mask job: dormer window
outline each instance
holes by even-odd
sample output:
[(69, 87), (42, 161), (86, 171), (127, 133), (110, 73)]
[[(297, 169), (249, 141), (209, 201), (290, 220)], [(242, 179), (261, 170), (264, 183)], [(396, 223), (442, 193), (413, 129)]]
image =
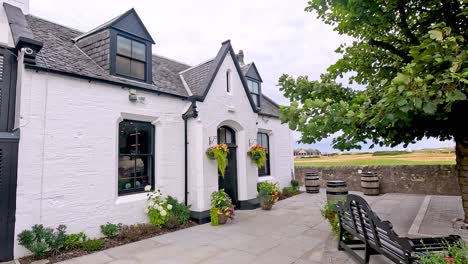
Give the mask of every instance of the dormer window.
[(147, 80), (146, 79), (146, 67), (147, 57), (146, 52), (147, 46), (143, 43), (117, 34), (117, 42), (115, 70), (115, 74), (124, 76), (143, 81)]
[(258, 107), (260, 107), (260, 83), (256, 81), (249, 79), (247, 79), (247, 84), (253, 100), (254, 100), (255, 105)]

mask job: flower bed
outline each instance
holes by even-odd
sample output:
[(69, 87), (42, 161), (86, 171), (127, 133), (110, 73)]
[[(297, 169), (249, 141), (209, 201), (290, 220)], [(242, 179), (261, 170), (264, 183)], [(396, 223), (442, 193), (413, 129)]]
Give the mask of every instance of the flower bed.
[(179, 203), (176, 198), (170, 196), (164, 197), (159, 190), (149, 192), (152, 189), (148, 185), (145, 189), (148, 193), (148, 204), (144, 210), (149, 219), (149, 223), (130, 225), (115, 224), (109, 223), (101, 226), (101, 233), (105, 238), (89, 239), (84, 232), (70, 234), (66, 233), (66, 225), (61, 225), (55, 229), (45, 227), (41, 225), (35, 225), (29, 230), (25, 230), (18, 235), (18, 243), (31, 251), (33, 255), (19, 259), (20, 263), (31, 263), (37, 260), (47, 260), (51, 263), (59, 262), (65, 260), (133, 242), (172, 232), (194, 226), (195, 222), (189, 221), (190, 212), (189, 207), (183, 203)]
[(149, 224), (139, 224), (128, 226), (122, 226), (117, 236), (113, 238), (103, 238), (104, 243), (102, 248), (98, 250), (85, 250), (81, 248), (69, 249), (62, 250), (55, 254), (49, 254), (44, 257), (39, 257), (29, 256), (18, 259), (21, 264), (28, 264), (41, 259), (47, 259), (50, 263), (54, 263), (90, 254), (100, 251), (130, 243), (173, 232), (195, 226), (198, 224), (194, 222), (190, 221), (185, 224), (172, 229), (166, 228), (159, 228)]

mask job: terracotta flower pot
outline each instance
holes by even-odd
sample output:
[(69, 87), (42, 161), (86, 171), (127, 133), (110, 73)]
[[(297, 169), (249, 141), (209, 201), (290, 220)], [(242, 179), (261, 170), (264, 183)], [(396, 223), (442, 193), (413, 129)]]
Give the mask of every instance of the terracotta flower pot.
[(229, 217), (224, 214), (219, 214), (218, 212), (218, 222), (221, 226), (222, 225), (226, 224), (228, 218)]
[(260, 204), (262, 209), (265, 210), (271, 210), (274, 203), (270, 201), (261, 201)]

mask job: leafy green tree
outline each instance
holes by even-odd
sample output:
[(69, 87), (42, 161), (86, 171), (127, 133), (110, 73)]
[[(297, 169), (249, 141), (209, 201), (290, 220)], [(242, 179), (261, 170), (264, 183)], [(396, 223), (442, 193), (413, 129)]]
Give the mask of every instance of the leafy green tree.
[[(315, 12), (322, 21), (333, 26), (338, 33), (348, 35), (354, 38), (353, 43), (340, 45), (336, 51), (342, 55), (338, 61), (329, 67), (319, 80), (309, 80), (307, 76), (293, 77), (285, 74), (279, 79), (280, 89), (291, 102), (290, 106), (281, 107), (281, 121), (289, 122), (290, 128), (302, 132), (301, 143), (313, 143), (333, 135), (333, 146), (340, 150), (359, 149), (362, 143), (383, 146), (407, 145), (427, 137), (434, 137), (444, 140), (454, 140), (456, 144), (456, 157), (460, 186), (462, 191), (465, 211), (465, 222), (468, 222), (468, 64), (467, 60), (468, 0), (310, 0), (305, 10), (309, 12)], [(349, 86), (356, 84), (366, 89), (352, 89), (339, 81), (345, 74), (349, 77)]]

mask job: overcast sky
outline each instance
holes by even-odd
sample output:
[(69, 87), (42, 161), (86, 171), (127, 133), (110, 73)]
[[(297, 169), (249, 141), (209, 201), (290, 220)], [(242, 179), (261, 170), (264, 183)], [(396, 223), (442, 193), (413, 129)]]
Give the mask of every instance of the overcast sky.
[[(157, 44), (153, 48), (153, 53), (193, 65), (198, 64), (214, 57), (224, 40), (230, 39), (235, 51), (243, 48), (246, 62), (254, 61), (259, 70), (263, 80), (262, 91), (280, 104), (289, 103), (278, 90), (277, 81), (281, 74), (286, 73), (296, 76), (301, 75), (308, 75), (310, 79), (316, 79), (331, 64), (339, 58), (334, 52), (339, 44), (351, 40), (345, 36), (341, 36), (316, 18), (314, 14), (304, 12), (307, 0), (239, 0), (235, 1), (219, 0), (180, 0), (176, 1), (160, 0), (86, 0), (74, 1), (52, 0), (30, 0), (30, 13), (57, 23), (83, 31), (87, 31), (115, 17), (131, 8), (135, 9)], [(414, 148), (448, 145), (435, 141), (424, 141)], [(314, 146), (324, 151), (331, 151), (328, 140)], [(297, 140), (300, 134), (295, 133)]]

